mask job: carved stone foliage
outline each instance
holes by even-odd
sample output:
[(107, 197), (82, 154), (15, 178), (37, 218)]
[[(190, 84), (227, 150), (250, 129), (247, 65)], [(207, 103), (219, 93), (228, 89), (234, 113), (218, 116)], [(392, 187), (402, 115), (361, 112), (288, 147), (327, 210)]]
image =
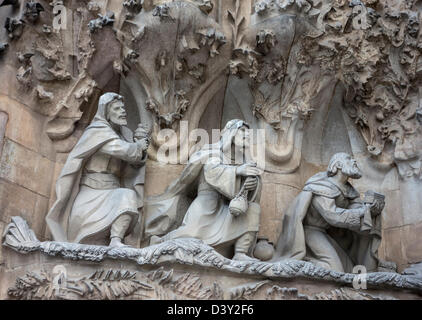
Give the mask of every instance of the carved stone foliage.
[[(213, 2), (208, 0), (189, 0), (145, 5), (143, 0), (128, 0), (121, 3), (120, 11), (109, 12), (109, 5), (90, 1), (86, 9), (77, 0), (65, 7), (74, 13), (67, 30), (52, 31), (51, 20), (55, 18), (51, 11), (62, 2), (53, 2), (49, 8), (35, 1), (28, 1), (23, 8), (4, 22), (10, 43), (0, 44), (0, 54), (25, 34), (31, 37), (23, 53), (33, 53), (32, 65), (17, 67), (17, 78), (24, 88), (32, 88), (32, 94), (40, 96), (40, 112), (52, 118), (46, 129), (52, 140), (63, 140), (74, 133), (76, 121), (80, 120), (87, 104), (92, 108), (95, 84), (86, 66), (103, 55), (95, 55), (94, 38), (108, 27), (116, 29), (116, 37), (123, 48), (121, 56), (114, 62), (114, 70), (124, 76), (139, 108), (151, 113), (155, 121), (155, 126), (150, 154), (154, 160), (156, 151), (163, 142), (156, 137), (159, 128), (177, 128), (179, 120), (189, 120), (189, 130), (197, 128), (201, 117), (212, 98), (225, 84), (224, 70), (245, 79), (251, 97), (250, 112), (256, 121), (254, 127), (265, 128), (268, 137), (266, 150), (270, 171), (293, 172), (300, 163), (301, 132), (306, 120), (323, 105), (330, 102), (320, 98), (334, 88), (333, 82), (339, 81), (344, 86), (346, 111), (354, 120), (366, 143), (369, 154), (382, 163), (397, 164), (402, 177), (420, 176), (422, 171), (420, 161), (421, 93), (420, 89), (421, 57), (420, 16), (415, 1), (283, 0), (257, 0), (251, 12), (240, 0), (230, 0), (216, 22)], [(39, 85), (55, 96), (51, 100), (39, 94)], [(177, 148), (178, 142), (175, 136), (171, 141)], [(107, 36), (100, 41), (110, 41)], [(84, 91), (83, 97), (78, 93)]]
[[(9, 46), (9, 51), (17, 56), (17, 71), (16, 75), (18, 82), (24, 90), (23, 94), (27, 95), (29, 100), (36, 101), (36, 111), (46, 116), (49, 120), (46, 126), (47, 135), (54, 141), (66, 139), (74, 133), (75, 123), (81, 119), (83, 106), (87, 104), (93, 94), (96, 84), (87, 72), (87, 68), (95, 50), (94, 43), (91, 37), (88, 24), (94, 17), (92, 13), (85, 9), (85, 3), (72, 1), (64, 6), (62, 1), (53, 1), (49, 6), (33, 0), (25, 2), (20, 9), (13, 10), (13, 15), (7, 18), (4, 26), (11, 41), (3, 47)], [(56, 11), (57, 7), (65, 7), (68, 19), (64, 19), (64, 12)]]
[[(278, 136), (278, 141), (285, 141), (272, 147), (267, 141), (267, 152), (270, 164), (286, 167), (286, 162), (295, 157), (291, 151), (294, 145), (300, 148), (300, 140), (292, 133), (302, 128), (297, 123), (309, 117), (313, 111), (317, 112), (321, 105), (319, 97), (328, 90), (333, 90), (334, 86), (328, 85), (333, 81), (338, 81), (344, 86), (346, 110), (354, 120), (366, 143), (369, 154), (382, 163), (396, 163), (402, 176), (421, 176), (420, 155), (420, 90), (418, 90), (421, 65), (420, 16), (414, 1), (337, 1), (321, 0), (315, 1), (299, 0), (295, 1), (265, 0), (256, 2), (249, 27), (245, 25), (245, 16), (241, 9), (241, 1), (234, 0), (234, 10), (229, 10), (228, 19), (232, 27), (233, 54), (230, 63), (230, 72), (241, 77), (247, 75), (250, 79), (250, 88), (253, 98), (252, 112), (270, 136)], [(322, 104), (331, 103), (323, 100)]]
[(301, 40), (302, 46), (301, 54), (306, 65), (318, 65), (327, 73), (332, 75), (344, 85), (346, 92), (344, 99), (347, 112), (353, 118), (367, 145), (368, 152), (380, 162), (398, 164), (399, 172), (402, 176), (420, 176), (420, 123), (418, 119), (420, 92), (418, 88), (421, 65), (420, 18), (414, 1), (370, 1), (310, 1), (311, 6), (302, 9), (305, 16), (316, 17), (316, 31), (309, 33)]
[(54, 268), (52, 272), (29, 272), (24, 276), (16, 279), (15, 286), (8, 289), (8, 294), (12, 299), (33, 300), (50, 300), (54, 299), (79, 300), (103, 300), (136, 299), (142, 300), (147, 299), (222, 299), (222, 291), (217, 283), (210, 287), (204, 286), (200, 278), (196, 275), (188, 273), (175, 274), (173, 269), (166, 270), (162, 267), (149, 272), (137, 272), (126, 270), (99, 270), (82, 277), (73, 277), (69, 275), (67, 270), (62, 264)]
[[(153, 140), (149, 151), (151, 159), (155, 159), (155, 151), (164, 143), (156, 137), (159, 129), (168, 128), (177, 130), (180, 119), (189, 121), (189, 129), (197, 128), (202, 114), (210, 101), (218, 90), (224, 86), (224, 77), (228, 59), (229, 48), (226, 44), (227, 38), (222, 29), (212, 17), (207, 15), (213, 7), (209, 1), (179, 1), (159, 4), (149, 11), (143, 10), (136, 15), (129, 15), (132, 19), (121, 19), (116, 27), (117, 31), (117, 37), (123, 48), (123, 56), (121, 61), (116, 62), (116, 68), (123, 76), (123, 80), (130, 89), (137, 102), (137, 107), (144, 110), (151, 115), (154, 120)], [(178, 148), (178, 140), (174, 138), (172, 146)], [(128, 3), (124, 8), (133, 13)]]
[(8, 295), (18, 299), (73, 299), (77, 298), (96, 299), (107, 299), (111, 300), (131, 296), (136, 292), (142, 290), (152, 290), (151, 286), (136, 279), (136, 273), (128, 271), (101, 270), (87, 276), (77, 279), (68, 279), (66, 273), (58, 274), (59, 280), (55, 281), (56, 277), (53, 278), (50, 273), (42, 272), (39, 274), (33, 272), (29, 272), (23, 277), (17, 278), (15, 287), (9, 288)]
[(114, 23), (114, 13), (112, 12), (108, 12), (106, 13), (108, 14), (104, 15), (99, 14), (99, 17), (97, 19), (89, 21), (88, 27), (90, 31), (90, 32), (94, 32), (99, 29), (102, 29), (104, 26), (111, 25)]
[[(6, 228), (3, 235), (3, 245), (23, 254), (38, 251), (53, 256), (63, 257), (68, 259), (100, 262), (106, 259), (115, 259), (135, 262), (139, 265), (155, 265), (165, 262), (174, 262), (225, 271), (237, 274), (270, 277), (274, 280), (297, 278), (327, 281), (350, 286), (353, 282), (356, 275), (328, 270), (317, 266), (309, 262), (294, 260), (282, 260), (274, 263), (257, 261), (238, 261), (227, 259), (200, 240), (191, 238), (187, 239), (177, 239), (140, 249), (130, 247), (116, 248), (110, 247), (59, 242), (40, 242), (24, 220), (19, 217), (13, 217), (11, 222)], [(375, 288), (379, 287), (404, 288), (418, 292), (422, 292), (422, 278), (418, 275), (411, 274), (407, 275), (385, 272), (367, 273), (366, 280), (368, 287)], [(259, 289), (257, 287), (235, 289), (233, 295), (237, 296), (243, 292), (249, 292)], [(194, 279), (184, 279), (183, 284), (191, 282), (193, 287), (200, 285)], [(217, 289), (209, 289), (217, 295)]]
[[(74, 277), (68, 274), (67, 268), (62, 265), (58, 265), (50, 272), (45, 271), (37, 272), (29, 272), (25, 275), (16, 279), (14, 286), (8, 289), (8, 294), (11, 299), (28, 300), (55, 300), (59, 299), (68, 300), (105, 300), (134, 299), (143, 300), (150, 299), (205, 300), (209, 299), (218, 300), (224, 299), (237, 300), (263, 299), (268, 300), (395, 300), (393, 296), (369, 293), (345, 287), (332, 290), (324, 290), (315, 294), (303, 294), (300, 289), (293, 287), (282, 287), (272, 280), (265, 280), (257, 282), (250, 282), (234, 287), (222, 288), (219, 280), (211, 286), (206, 286), (198, 275), (176, 272), (172, 269), (167, 270), (162, 267), (148, 272), (138, 272), (126, 270), (118, 270), (112, 269), (95, 271), (85, 276)], [(69, 267), (69, 272), (73, 271)]]
[(268, 300), (396, 300), (395, 298), (387, 295), (382, 295), (367, 293), (363, 291), (352, 289), (353, 288), (342, 287), (338, 289), (324, 291), (314, 294), (303, 294), (298, 288), (292, 287), (283, 287), (269, 280), (266, 280), (258, 282), (250, 283), (230, 289), (230, 299), (237, 300), (263, 299)]

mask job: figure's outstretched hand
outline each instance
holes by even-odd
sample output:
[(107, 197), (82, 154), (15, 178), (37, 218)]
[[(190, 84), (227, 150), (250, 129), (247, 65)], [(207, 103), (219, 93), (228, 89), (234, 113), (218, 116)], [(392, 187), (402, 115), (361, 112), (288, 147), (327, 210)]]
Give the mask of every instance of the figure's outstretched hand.
[(258, 176), (262, 174), (262, 170), (256, 167), (256, 164), (252, 164), (248, 163), (240, 166), (236, 168), (236, 174), (242, 176)]

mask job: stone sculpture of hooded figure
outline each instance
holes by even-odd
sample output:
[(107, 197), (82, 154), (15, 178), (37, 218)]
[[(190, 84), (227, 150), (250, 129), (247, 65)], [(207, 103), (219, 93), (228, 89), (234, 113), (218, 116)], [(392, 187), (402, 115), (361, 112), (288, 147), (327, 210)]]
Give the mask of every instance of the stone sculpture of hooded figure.
[[(57, 199), (45, 219), (55, 241), (83, 243), (100, 240), (111, 231), (113, 224), (120, 218), (125, 234), (119, 235), (123, 237), (130, 233), (138, 221), (139, 215), (139, 209), (143, 207), (143, 190), (146, 155), (145, 148), (133, 141), (132, 132), (127, 128), (121, 127), (119, 132), (113, 129), (112, 125), (108, 120), (108, 106), (116, 100), (122, 101), (122, 97), (113, 93), (106, 93), (100, 97), (97, 113), (69, 155), (56, 184), (56, 193)], [(124, 167), (122, 161), (131, 164)]]
[[(359, 192), (347, 181), (342, 185), (329, 178), (338, 171), (345, 171), (346, 162), (355, 164), (355, 160), (346, 153), (338, 153), (332, 157), (328, 171), (318, 173), (308, 179), (303, 189), (290, 205), (283, 217), (282, 231), (277, 243), (274, 261), (289, 259), (304, 260), (312, 262), (322, 267), (340, 272), (352, 272), (355, 265), (364, 265), (368, 272), (377, 271), (379, 266), (378, 250), (381, 240), (381, 218), (380, 213), (374, 216), (366, 205), (361, 201)], [(356, 175), (357, 180), (360, 176), (360, 172), (357, 167), (350, 167)], [(335, 165), (341, 161), (343, 169), (338, 169)]]
[[(151, 244), (177, 238), (197, 238), (214, 247), (221, 245), (235, 243), (235, 255), (240, 259), (252, 259), (247, 256), (255, 239), (259, 226), (260, 209), (259, 202), (261, 187), (261, 181), (259, 175), (253, 176), (256, 181), (255, 189), (249, 191), (248, 200), (248, 208), (246, 212), (237, 216), (230, 213), (229, 206), (230, 201), (238, 195), (247, 177), (238, 175), (237, 169), (241, 165), (247, 163), (253, 163), (248, 152), (245, 152), (244, 162), (239, 165), (233, 163), (233, 153), (235, 136), (241, 128), (249, 128), (248, 124), (240, 120), (230, 120), (222, 132), (219, 142), (205, 146), (191, 156), (189, 162), (178, 179), (169, 186), (164, 194), (149, 198), (146, 203), (146, 209), (145, 232), (146, 236), (152, 236)], [(192, 203), (188, 204), (186, 200), (191, 192), (197, 194)]]

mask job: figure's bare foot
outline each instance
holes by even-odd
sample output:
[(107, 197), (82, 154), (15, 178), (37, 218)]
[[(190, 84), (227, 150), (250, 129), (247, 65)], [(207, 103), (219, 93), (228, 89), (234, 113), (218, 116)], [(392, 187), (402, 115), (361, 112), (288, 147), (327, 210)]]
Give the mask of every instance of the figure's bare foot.
[(260, 260), (257, 259), (249, 256), (244, 253), (237, 253), (233, 256), (232, 260), (243, 261), (259, 262)]
[(154, 235), (150, 238), (150, 245), (153, 245), (158, 244), (163, 242), (163, 239), (161, 237)]
[(110, 242), (109, 246), (112, 247), (129, 247), (129, 246), (122, 243), (121, 239), (117, 237), (113, 237)]

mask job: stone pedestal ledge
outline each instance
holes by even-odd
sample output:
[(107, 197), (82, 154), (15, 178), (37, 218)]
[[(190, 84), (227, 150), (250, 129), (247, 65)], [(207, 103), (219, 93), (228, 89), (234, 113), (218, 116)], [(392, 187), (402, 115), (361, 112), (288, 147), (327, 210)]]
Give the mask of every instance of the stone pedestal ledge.
[[(6, 227), (2, 237), (3, 245), (23, 254), (37, 251), (52, 256), (62, 257), (66, 259), (86, 261), (101, 262), (107, 259), (133, 261), (140, 265), (158, 265), (164, 263), (175, 263), (227, 271), (236, 274), (260, 276), (274, 280), (291, 279), (296, 278), (332, 282), (352, 286), (353, 282), (357, 275), (348, 273), (342, 273), (322, 268), (308, 262), (296, 260), (285, 260), (273, 263), (267, 262), (236, 261), (226, 258), (200, 240), (191, 238), (187, 239), (177, 239), (144, 248), (133, 248), (129, 247), (117, 248), (102, 246), (49, 241), (41, 242), (37, 239), (34, 233), (29, 227), (25, 220), (20, 217), (13, 217), (11, 223)], [(384, 272), (366, 273), (366, 281), (368, 288), (377, 289), (407, 289), (422, 294), (422, 276), (418, 274), (403, 274)]]

